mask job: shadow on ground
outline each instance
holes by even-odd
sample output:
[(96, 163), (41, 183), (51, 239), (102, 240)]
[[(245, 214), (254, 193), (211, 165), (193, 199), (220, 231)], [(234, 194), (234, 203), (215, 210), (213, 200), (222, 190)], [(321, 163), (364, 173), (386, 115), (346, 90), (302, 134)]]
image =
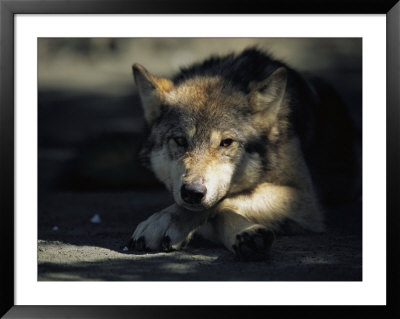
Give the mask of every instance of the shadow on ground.
[[(267, 280), (282, 281), (354, 281), (362, 279), (361, 232), (351, 224), (348, 229), (340, 227), (332, 221), (326, 234), (279, 237), (273, 249), (271, 259), (267, 261), (245, 263), (237, 261), (232, 254), (225, 249), (206, 245), (199, 247), (197, 242), (185, 250), (168, 253), (141, 254), (123, 251), (124, 245), (138, 223), (152, 213), (169, 204), (171, 199), (166, 191), (85, 192), (72, 192), (58, 191), (45, 193), (40, 195), (38, 258), (38, 280), (50, 281), (55, 280), (69, 281), (74, 280), (135, 281), (193, 281), (197, 280), (212, 281), (245, 281), (250, 280), (263, 281)], [(331, 215), (340, 212), (345, 215), (358, 207), (349, 205), (330, 211)], [(89, 220), (97, 213), (101, 219), (101, 223), (93, 223)]]
[(92, 281), (356, 281), (362, 279), (359, 267), (355, 266), (350, 267), (342, 262), (334, 262), (318, 257), (305, 257), (295, 264), (277, 262), (273, 260), (260, 263), (241, 263), (237, 262), (223, 250), (190, 250), (186, 252), (160, 253), (143, 257), (125, 258), (111, 258), (90, 262), (86, 261), (76, 262), (71, 264), (45, 263), (40, 263), (39, 280), (48, 281), (75, 281), (79, 280)]

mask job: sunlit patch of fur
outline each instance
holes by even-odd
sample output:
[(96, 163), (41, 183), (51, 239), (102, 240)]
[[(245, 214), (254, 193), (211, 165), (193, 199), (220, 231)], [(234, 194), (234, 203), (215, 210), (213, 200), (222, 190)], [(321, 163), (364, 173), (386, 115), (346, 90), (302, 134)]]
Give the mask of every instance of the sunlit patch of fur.
[(216, 160), (209, 163), (204, 169), (204, 174), (205, 184), (207, 188), (207, 193), (205, 198), (204, 203), (207, 208), (212, 207), (224, 196), (226, 195), (229, 190), (231, 186), (231, 182), (235, 168), (231, 163), (222, 163)]

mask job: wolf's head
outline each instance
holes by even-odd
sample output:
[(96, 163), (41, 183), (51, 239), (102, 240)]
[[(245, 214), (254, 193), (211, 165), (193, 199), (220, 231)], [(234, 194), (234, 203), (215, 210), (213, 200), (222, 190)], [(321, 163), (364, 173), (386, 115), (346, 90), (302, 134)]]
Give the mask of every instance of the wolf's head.
[(135, 64), (133, 68), (134, 76), (143, 105), (145, 118), (151, 129), (151, 133), (142, 153), (153, 171), (172, 193), (177, 204), (190, 210), (197, 211), (213, 207), (223, 198), (232, 194), (249, 190), (258, 184), (268, 170), (268, 151), (283, 136), (286, 126), (287, 110), (285, 94), (287, 78), (287, 73), (284, 67), (278, 68), (263, 81), (249, 83), (247, 92), (239, 90), (224, 78), (217, 76), (195, 76), (176, 83), (168, 79), (158, 77), (150, 73), (141, 65)]

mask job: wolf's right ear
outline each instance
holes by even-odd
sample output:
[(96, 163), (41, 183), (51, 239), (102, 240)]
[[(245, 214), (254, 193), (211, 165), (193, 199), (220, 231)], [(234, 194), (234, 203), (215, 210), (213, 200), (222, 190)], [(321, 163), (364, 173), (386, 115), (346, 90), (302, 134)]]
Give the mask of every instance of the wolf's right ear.
[(139, 64), (134, 64), (132, 67), (135, 82), (137, 86), (144, 110), (144, 115), (146, 120), (149, 125), (153, 124), (156, 119), (160, 116), (161, 112), (161, 106), (164, 101), (166, 93), (170, 91), (173, 87), (173, 82), (169, 80), (164, 78), (158, 77), (152, 74)]

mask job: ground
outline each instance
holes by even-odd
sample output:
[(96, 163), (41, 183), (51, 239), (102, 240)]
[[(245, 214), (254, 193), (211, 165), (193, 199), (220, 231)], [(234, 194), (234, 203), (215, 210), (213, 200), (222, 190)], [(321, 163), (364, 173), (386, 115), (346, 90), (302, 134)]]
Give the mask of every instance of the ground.
[[(145, 280), (162, 281), (194, 281), (198, 280), (209, 281), (242, 281), (249, 280), (264, 281), (268, 280), (279, 281), (354, 281), (362, 279), (361, 235), (351, 227), (340, 230), (333, 225), (325, 234), (278, 237), (269, 260), (261, 262), (239, 262), (233, 254), (221, 247), (214, 247), (205, 243), (198, 242), (185, 250), (165, 253), (144, 253), (123, 251), (124, 245), (137, 224), (148, 215), (169, 203), (171, 198), (163, 191), (141, 192), (130, 191), (126, 192), (64, 192), (48, 193), (40, 197), (41, 203), (38, 248), (38, 280), (76, 280), (141, 281)], [(101, 223), (91, 223), (91, 218), (96, 214), (100, 215)], [(58, 230), (53, 230), (54, 226), (58, 226)]]

